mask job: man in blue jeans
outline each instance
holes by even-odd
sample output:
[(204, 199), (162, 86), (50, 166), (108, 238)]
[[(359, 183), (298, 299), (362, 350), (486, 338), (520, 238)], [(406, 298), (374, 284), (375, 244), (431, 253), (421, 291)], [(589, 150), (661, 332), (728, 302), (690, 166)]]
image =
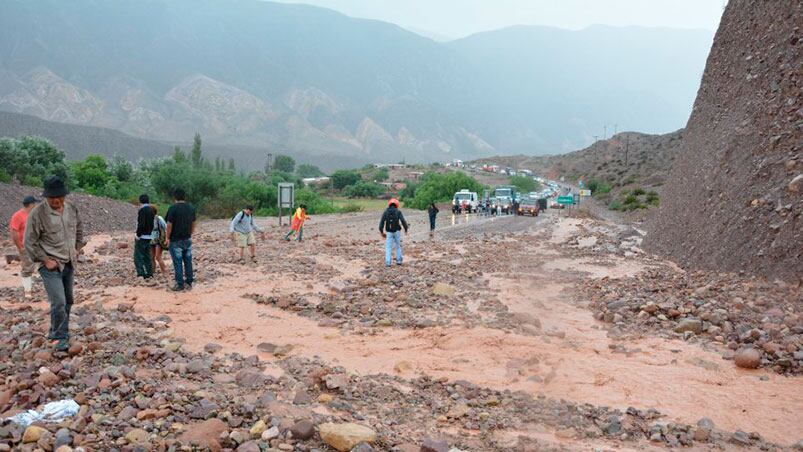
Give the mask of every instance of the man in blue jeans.
[(193, 281), (192, 252), (192, 243), (191, 239), (196, 223), (196, 212), (194, 207), (186, 201), (186, 194), (184, 190), (179, 188), (174, 191), (175, 203), (168, 209), (165, 219), (167, 223), (166, 234), (168, 247), (174, 267), (175, 277), (175, 285), (170, 289), (174, 291), (191, 290)]
[(379, 226), (379, 230), (383, 238), (386, 238), (386, 250), (385, 263), (387, 267), (390, 267), (392, 262), (392, 249), (395, 245), (396, 251), (396, 257), (397, 265), (402, 265), (403, 261), (401, 242), (401, 232), (402, 226), (406, 235), (408, 231), (408, 225), (398, 207), (399, 203), (397, 199), (391, 199), (388, 204), (388, 208), (383, 213)]
[(74, 268), (85, 242), (83, 236), (82, 223), (76, 206), (66, 201), (65, 197), (69, 193), (63, 181), (58, 176), (52, 176), (45, 181), (43, 195), (47, 201), (37, 205), (30, 213), (26, 225), (24, 239), (24, 249), (30, 260), (38, 266), (50, 305), (50, 328), (48, 338), (54, 342), (56, 351), (63, 352), (69, 350), (69, 322), (71, 307), (73, 303)]

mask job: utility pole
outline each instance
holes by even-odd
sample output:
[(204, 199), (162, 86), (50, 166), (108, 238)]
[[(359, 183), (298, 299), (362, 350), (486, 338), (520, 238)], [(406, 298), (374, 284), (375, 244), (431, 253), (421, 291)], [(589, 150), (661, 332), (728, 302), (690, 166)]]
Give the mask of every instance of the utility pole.
[(625, 154), (625, 166), (629, 165), (628, 164), (628, 160), (629, 144), (629, 135), (626, 135), (626, 139)]
[(598, 135), (594, 135), (593, 138), (594, 138), (594, 142), (597, 142), (599, 137)]
[(267, 162), (265, 167), (266, 175), (269, 175), (272, 169), (273, 155), (272, 153), (268, 153), (267, 156)]
[(604, 125), (604, 128), (603, 139), (606, 139), (607, 137), (607, 125)]
[(614, 129), (613, 136), (615, 136), (617, 132), (618, 128), (618, 124), (614, 124)]

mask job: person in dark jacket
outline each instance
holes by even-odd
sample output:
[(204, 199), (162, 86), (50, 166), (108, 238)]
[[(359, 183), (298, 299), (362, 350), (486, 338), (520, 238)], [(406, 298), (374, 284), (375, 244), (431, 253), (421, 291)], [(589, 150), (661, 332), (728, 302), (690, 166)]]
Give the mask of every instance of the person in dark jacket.
[(439, 212), (439, 210), (436, 206), (434, 202), (429, 206), (428, 211), (430, 226), (430, 237), (434, 236), (434, 232), (436, 225), (436, 217)]
[(380, 221), (379, 228), (382, 237), (386, 239), (386, 250), (385, 263), (387, 267), (390, 267), (392, 262), (392, 250), (395, 245), (396, 248), (396, 257), (397, 265), (402, 265), (403, 261), (401, 242), (401, 229), (403, 228), (406, 235), (409, 227), (403, 216), (402, 212), (398, 209), (399, 203), (395, 198), (388, 201), (388, 208), (384, 211)]
[(149, 198), (147, 194), (143, 194), (139, 196), (140, 207), (138, 213), (136, 236), (134, 250), (134, 262), (137, 276), (146, 279), (153, 277), (153, 263), (151, 259), (151, 242), (153, 238), (154, 222), (155, 214), (149, 203)]

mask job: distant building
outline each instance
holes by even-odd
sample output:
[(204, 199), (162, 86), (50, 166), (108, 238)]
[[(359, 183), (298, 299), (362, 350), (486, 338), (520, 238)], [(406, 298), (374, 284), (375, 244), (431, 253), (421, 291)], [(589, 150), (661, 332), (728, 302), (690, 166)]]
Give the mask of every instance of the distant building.
[(376, 168), (386, 168), (395, 169), (406, 168), (406, 164), (402, 163), (375, 163), (372, 165)]
[(459, 168), (463, 167), (464, 165), (463, 161), (458, 159), (454, 159), (451, 166)]
[(302, 181), (306, 186), (313, 185), (318, 185), (323, 184), (329, 181), (331, 179), (328, 177), (315, 177), (311, 178), (303, 178)]

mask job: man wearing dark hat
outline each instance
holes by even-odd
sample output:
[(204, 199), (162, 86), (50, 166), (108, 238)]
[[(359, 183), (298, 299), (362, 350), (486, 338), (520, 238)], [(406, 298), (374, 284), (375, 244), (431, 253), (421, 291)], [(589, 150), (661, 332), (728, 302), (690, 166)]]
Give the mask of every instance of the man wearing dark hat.
[(31, 299), (32, 283), (32, 275), (35, 268), (24, 249), (24, 236), (26, 223), (30, 212), (35, 206), (38, 201), (35, 197), (28, 195), (23, 200), (23, 207), (13, 214), (10, 221), (9, 226), (10, 237), (12, 242), (17, 248), (21, 263), (21, 276), (24, 295), (25, 299)]
[(47, 201), (39, 204), (30, 212), (24, 235), (24, 246), (29, 258), (38, 266), (50, 305), (50, 323), (49, 339), (53, 340), (57, 351), (66, 351), (69, 347), (69, 319), (71, 307), (73, 303), (73, 284), (74, 268), (84, 243), (82, 225), (77, 208), (72, 204), (65, 201), (65, 196), (69, 193), (63, 181), (55, 175), (45, 180), (43, 196)]

